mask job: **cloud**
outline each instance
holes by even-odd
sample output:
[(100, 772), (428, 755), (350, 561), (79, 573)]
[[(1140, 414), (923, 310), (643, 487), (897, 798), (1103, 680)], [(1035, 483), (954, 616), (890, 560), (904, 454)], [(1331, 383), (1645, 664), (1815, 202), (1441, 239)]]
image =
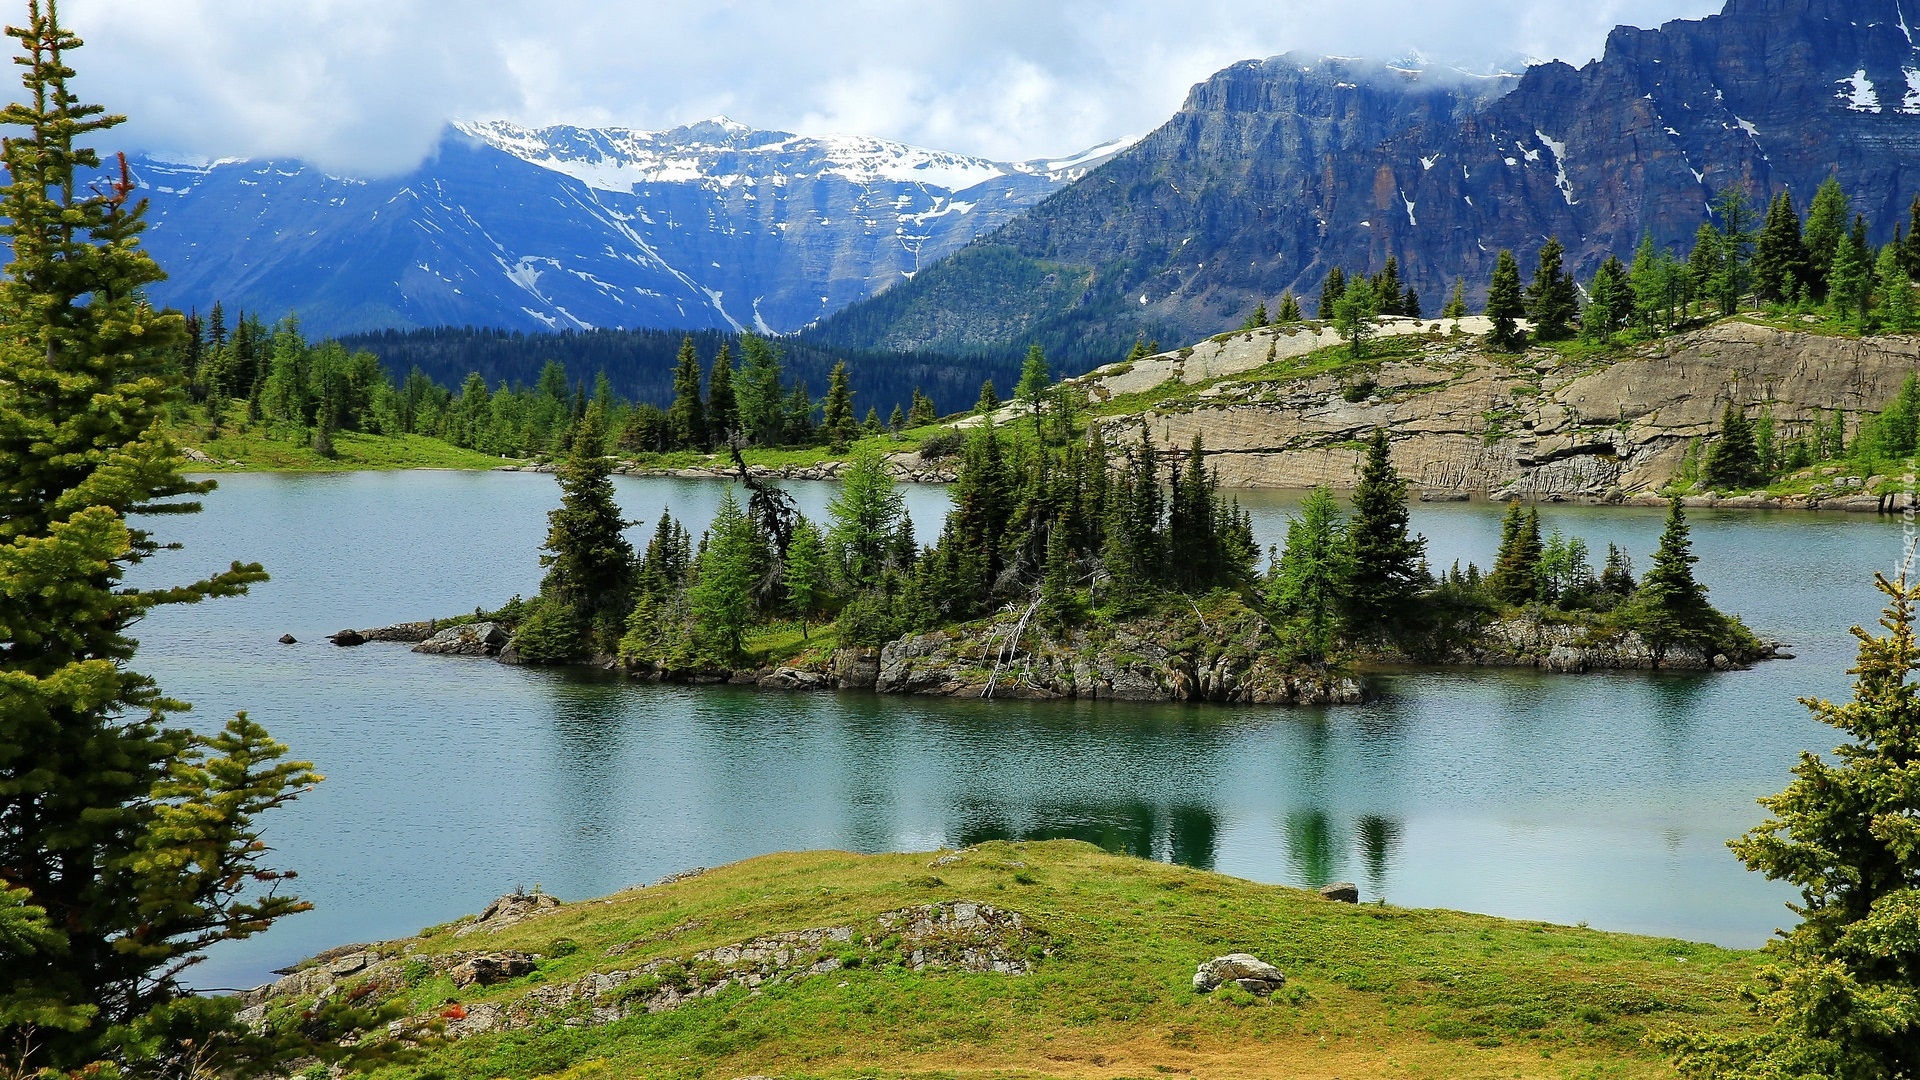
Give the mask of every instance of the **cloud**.
[(90, 45), (75, 57), (83, 94), (135, 119), (120, 135), (128, 146), (193, 157), (303, 157), (334, 171), (371, 175), (405, 170), (427, 155), (447, 118), (508, 118), (523, 122), (668, 127), (723, 113), (754, 126), (809, 133), (851, 132), (1005, 159), (1057, 156), (1124, 134), (1143, 134), (1172, 115), (1191, 85), (1234, 61), (1294, 50), (1389, 57), (1417, 48), (1432, 56), (1488, 65), (1518, 54), (1583, 62), (1596, 54), (1615, 23), (1644, 25), (1717, 11), (1719, 0), (1605, 0), (1578, 6), (1547, 0), (1344, 0), (1339, 4), (1230, 0), (1184, 5), (1148, 0), (638, 0), (67, 0), (62, 16)]

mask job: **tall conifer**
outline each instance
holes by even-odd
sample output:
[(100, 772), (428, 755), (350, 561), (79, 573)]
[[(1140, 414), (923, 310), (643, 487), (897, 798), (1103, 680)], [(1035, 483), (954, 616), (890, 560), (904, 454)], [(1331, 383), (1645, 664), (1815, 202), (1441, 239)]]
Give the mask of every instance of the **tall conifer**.
[(1503, 248), (1498, 256), (1488, 295), (1486, 315), (1493, 323), (1488, 340), (1491, 347), (1500, 351), (1519, 352), (1524, 347), (1524, 336), (1518, 328), (1517, 321), (1525, 312), (1517, 263), (1511, 251)]
[(1408, 532), (1407, 482), (1391, 464), (1389, 436), (1384, 428), (1376, 428), (1369, 441), (1360, 476), (1352, 497), (1354, 512), (1348, 528), (1351, 558), (1346, 600), (1348, 621), (1354, 632), (1365, 637), (1391, 633), (1402, 624), (1423, 584), (1420, 571), (1426, 541)]

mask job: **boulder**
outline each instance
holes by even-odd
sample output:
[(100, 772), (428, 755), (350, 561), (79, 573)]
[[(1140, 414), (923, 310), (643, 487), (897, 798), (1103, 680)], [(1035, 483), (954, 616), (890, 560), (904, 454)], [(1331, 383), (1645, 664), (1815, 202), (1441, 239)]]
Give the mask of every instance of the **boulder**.
[(536, 966), (534, 956), (520, 952), (501, 952), (475, 955), (466, 958), (449, 970), (448, 974), (457, 987), (473, 985), (488, 986), (532, 973)]
[(1349, 882), (1337, 882), (1324, 885), (1318, 890), (1318, 894), (1324, 898), (1332, 901), (1344, 903), (1359, 903), (1359, 892), (1356, 884)]
[(283, 634), (278, 640), (279, 644), (288, 645), (298, 644), (297, 640), (292, 634)]
[(506, 630), (497, 623), (489, 621), (446, 627), (416, 646), (411, 650), (421, 654), (468, 656), (496, 656), (510, 639)]
[(456, 930), (454, 936), (459, 937), (478, 932), (489, 932), (513, 925), (560, 907), (562, 903), (557, 897), (544, 893), (537, 892), (531, 894), (519, 893), (507, 894), (495, 900), (471, 923)]
[(1237, 953), (1214, 958), (1199, 965), (1191, 983), (1196, 992), (1208, 993), (1229, 981), (1244, 990), (1257, 995), (1269, 995), (1285, 984), (1286, 978), (1280, 970), (1249, 954)]
[(343, 629), (333, 634), (328, 636), (327, 640), (340, 647), (354, 647), (365, 643), (366, 639), (359, 631), (351, 629)]

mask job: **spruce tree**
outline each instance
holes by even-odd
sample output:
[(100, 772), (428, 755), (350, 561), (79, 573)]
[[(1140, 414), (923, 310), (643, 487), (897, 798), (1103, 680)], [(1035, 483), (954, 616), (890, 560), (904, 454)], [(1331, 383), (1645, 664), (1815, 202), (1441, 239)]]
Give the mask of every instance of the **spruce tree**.
[(1758, 238), (1752, 264), (1752, 271), (1755, 289), (1762, 300), (1778, 302), (1791, 299), (1805, 283), (1808, 259), (1802, 234), (1800, 217), (1794, 208), (1790, 192), (1782, 191), (1770, 205), (1764, 226)]
[(1691, 552), (1690, 532), (1679, 498), (1670, 500), (1668, 518), (1653, 559), (1653, 566), (1639, 583), (1632, 612), (1632, 623), (1651, 647), (1656, 665), (1664, 662), (1667, 650), (1677, 644), (1710, 648), (1721, 621), (1706, 600), (1706, 590), (1693, 576), (1692, 567), (1698, 560)]
[(728, 440), (739, 433), (738, 409), (733, 384), (731, 345), (723, 340), (710, 366), (704, 420), (711, 444), (723, 448)]
[(1540, 599), (1538, 569), (1543, 552), (1536, 509), (1524, 509), (1517, 500), (1509, 503), (1507, 514), (1503, 520), (1501, 540), (1492, 572), (1487, 580), (1489, 589), (1500, 602), (1517, 607)]
[(1374, 334), (1375, 326), (1373, 321), (1376, 314), (1374, 289), (1362, 280), (1347, 288), (1336, 303), (1334, 313), (1334, 324), (1349, 344), (1349, 358), (1356, 361), (1364, 358), (1366, 341)]
[(1536, 337), (1543, 342), (1561, 340), (1569, 336), (1572, 323), (1579, 313), (1577, 293), (1572, 278), (1563, 268), (1564, 248), (1556, 237), (1550, 237), (1540, 251), (1538, 268), (1525, 294), (1526, 311), (1534, 323)]
[(1382, 270), (1367, 283), (1371, 285), (1377, 311), (1381, 315), (1396, 316), (1404, 314), (1404, 287), (1400, 277), (1397, 257), (1389, 255)]
[(1733, 315), (1751, 286), (1751, 265), (1756, 235), (1753, 227), (1754, 211), (1744, 191), (1737, 187), (1727, 187), (1715, 199), (1714, 214), (1719, 219), (1718, 268), (1708, 284), (1709, 297), (1718, 304), (1722, 314)]
[[(266, 1074), (281, 1069), (283, 1050), (233, 1022), (238, 999), (198, 997), (183, 987), (183, 972), (212, 946), (253, 935), (308, 905), (278, 889), (288, 875), (271, 868), (257, 819), (319, 779), (243, 714), (210, 735), (168, 725), (181, 706), (131, 667), (137, 644), (126, 631), (156, 607), (235, 595), (266, 577), (259, 566), (238, 564), (205, 580), (170, 588), (130, 584), (127, 572), (164, 547), (134, 516), (198, 510), (176, 497), (206, 494), (214, 485), (184, 480), (181, 458), (159, 423), (182, 389), (170, 363), (185, 334), (181, 316), (152, 310), (141, 293), (164, 276), (138, 241), (145, 213), (123, 162), (95, 184), (78, 175), (99, 168), (99, 156), (79, 143), (122, 122), (74, 96), (68, 59), (81, 42), (59, 24), (54, 4), (30, 0), (25, 26), (7, 32), (21, 43), (24, 92), (0, 114), (0, 123), (27, 129), (0, 150), (10, 179), (0, 198), (12, 259), (0, 287), (0, 567), (0, 914), (0, 1072), (135, 1077)], [(317, 1014), (311, 1027), (324, 1043), (329, 1018)]]
[(1902, 248), (1902, 257), (1905, 269), (1910, 279), (1920, 280), (1920, 195), (1916, 195), (1911, 206), (1907, 233)]
[(904, 512), (904, 498), (897, 489), (887, 459), (878, 449), (867, 443), (855, 452), (841, 478), (841, 489), (829, 507), (830, 525), (826, 539), (843, 579), (854, 591), (877, 586), (886, 564), (888, 545)]
[(1486, 315), (1493, 323), (1488, 339), (1489, 345), (1496, 350), (1506, 352), (1519, 352), (1524, 346), (1524, 337), (1516, 322), (1525, 312), (1517, 263), (1511, 251), (1503, 248), (1498, 256), (1488, 295)]
[(1446, 319), (1461, 319), (1467, 317), (1467, 310), (1464, 279), (1456, 277), (1448, 299), (1441, 312), (1441, 318)]
[(673, 400), (668, 410), (669, 437), (677, 449), (705, 449), (707, 445), (707, 432), (701, 392), (701, 373), (693, 338), (689, 335), (684, 338), (678, 353), (673, 380)]
[(553, 608), (560, 620), (553, 628), (570, 625), (577, 631), (576, 648), (555, 652), (565, 644), (564, 632), (543, 644), (550, 646), (527, 658), (543, 662), (567, 660), (586, 652), (612, 651), (631, 597), (635, 571), (633, 547), (623, 534), (627, 525), (616, 502), (611, 478), (613, 463), (605, 454), (604, 417), (597, 406), (590, 405), (585, 416), (573, 427), (570, 455), (555, 475), (562, 490), (561, 505), (549, 513), (549, 530), (540, 564), (546, 568), (539, 599)]
[(1037, 343), (1030, 346), (1023, 363), (1021, 376), (1015, 388), (1015, 400), (1025, 408), (1033, 419), (1036, 437), (1040, 436), (1041, 413), (1051, 382), (1049, 367), (1041, 347)]
[(1307, 660), (1319, 661), (1330, 655), (1339, 634), (1343, 592), (1351, 576), (1347, 538), (1341, 512), (1331, 489), (1323, 486), (1311, 490), (1296, 514), (1289, 517), (1284, 549), (1266, 587), (1266, 596), (1278, 615), (1290, 620), (1305, 649)]
[(829, 447), (836, 453), (843, 453), (858, 437), (859, 433), (854, 414), (853, 394), (844, 362), (837, 362), (829, 374), (829, 386), (823, 408), (822, 427), (827, 437)]
[(1290, 325), (1300, 322), (1304, 316), (1298, 300), (1290, 289), (1283, 293), (1280, 303), (1279, 313), (1275, 321), (1278, 325)]
[(1881, 283), (1882, 299), (1881, 309), (1884, 315), (1887, 329), (1896, 333), (1907, 333), (1915, 328), (1915, 303), (1912, 280), (1909, 275), (1898, 244), (1891, 244), (1883, 249), (1877, 262), (1877, 275)]
[(1413, 288), (1409, 287), (1403, 295), (1400, 314), (1410, 318), (1418, 319), (1423, 317), (1421, 300), (1418, 294)]
[(1387, 430), (1377, 427), (1368, 444), (1367, 455), (1352, 497), (1354, 511), (1349, 527), (1350, 574), (1346, 590), (1346, 615), (1353, 632), (1363, 636), (1390, 634), (1404, 623), (1424, 582), (1420, 570), (1425, 551), (1425, 539), (1408, 534), (1407, 483), (1391, 463)]
[(918, 388), (914, 386), (911, 397), (911, 404), (906, 419), (908, 426), (916, 428), (930, 425), (938, 422), (938, 413), (933, 401)]
[(1719, 432), (1708, 453), (1703, 468), (1703, 477), (1708, 487), (1717, 490), (1737, 490), (1750, 488), (1764, 479), (1761, 474), (1759, 453), (1754, 438), (1752, 426), (1742, 411), (1730, 401), (1725, 407)]
[(887, 428), (889, 432), (897, 436), (903, 432), (908, 425), (907, 413), (897, 401), (887, 419)]
[(744, 334), (741, 339), (741, 367), (732, 380), (734, 389), (737, 422), (744, 437), (755, 445), (768, 446), (780, 445), (786, 433), (787, 419), (783, 405), (781, 383), (782, 375), (778, 352), (770, 342), (756, 334)]
[(803, 640), (808, 637), (808, 619), (817, 611), (827, 591), (827, 570), (825, 541), (817, 526), (804, 517), (797, 522), (788, 546), (783, 582), (787, 601), (801, 628)]
[(1853, 320), (1857, 330), (1865, 334), (1870, 327), (1872, 286), (1870, 255), (1852, 235), (1844, 235), (1839, 239), (1828, 277), (1828, 294), (1836, 317)]
[(1854, 627), (1859, 643), (1851, 701), (1802, 700), (1815, 718), (1845, 734), (1832, 758), (1803, 753), (1785, 790), (1760, 800), (1770, 817), (1728, 846), (1748, 868), (1798, 888), (1801, 901), (1788, 905), (1798, 921), (1767, 944), (1750, 998), (1765, 1027), (1756, 1032), (1731, 1035), (1679, 1034), (1663, 1039), (1688, 1074), (1733, 1077), (1912, 1077), (1920, 1072), (1920, 933), (1920, 785), (1920, 696), (1911, 675), (1920, 665), (1913, 624), (1920, 586), (1876, 576), (1876, 586), (1889, 598), (1881, 622), (1884, 636)]
[(1830, 275), (1852, 212), (1850, 200), (1836, 178), (1829, 177), (1818, 189), (1812, 201), (1803, 233), (1808, 267), (1808, 296), (1817, 301), (1824, 301), (1829, 295)]
[(1621, 297), (1627, 292), (1627, 283), (1621, 276), (1617, 259), (1609, 258), (1596, 272), (1589, 290), (1589, 301), (1581, 319), (1579, 338), (1587, 342), (1607, 342), (1619, 328), (1614, 313), (1619, 310)]
[(1333, 321), (1336, 316), (1336, 309), (1347, 288), (1346, 274), (1342, 267), (1336, 265), (1328, 273), (1324, 281), (1317, 308), (1317, 318), (1322, 321)]
[(710, 526), (704, 548), (699, 555), (697, 578), (687, 597), (697, 632), (699, 653), (707, 662), (728, 667), (739, 661), (746, 633), (753, 620), (755, 592), (760, 582), (765, 551), (751, 518), (743, 511), (729, 486)]
[(983, 381), (975, 407), (976, 414), (987, 415), (1001, 408), (1001, 401), (990, 378)]

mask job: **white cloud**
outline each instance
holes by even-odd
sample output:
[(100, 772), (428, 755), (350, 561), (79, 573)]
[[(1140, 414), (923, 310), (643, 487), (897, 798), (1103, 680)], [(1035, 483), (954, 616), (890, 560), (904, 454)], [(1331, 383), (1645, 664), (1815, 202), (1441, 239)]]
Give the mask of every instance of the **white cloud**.
[(1119, 134), (1149, 131), (1172, 114), (1191, 85), (1234, 61), (1294, 50), (1389, 57), (1416, 47), (1432, 55), (1488, 62), (1516, 54), (1584, 61), (1598, 52), (1611, 25), (1698, 16), (1719, 8), (1718, 0), (1607, 0), (1578, 6), (1547, 0), (1345, 0), (1337, 5), (1241, 0), (1175, 5), (1156, 0), (638, 0), (67, 0), (62, 16), (90, 45), (74, 57), (84, 95), (135, 117), (124, 137), (130, 145), (198, 157), (300, 155), (333, 170), (368, 173), (405, 169), (420, 160), (450, 116), (664, 128), (723, 112), (750, 125), (811, 133), (853, 132), (1011, 160), (1065, 154)]

